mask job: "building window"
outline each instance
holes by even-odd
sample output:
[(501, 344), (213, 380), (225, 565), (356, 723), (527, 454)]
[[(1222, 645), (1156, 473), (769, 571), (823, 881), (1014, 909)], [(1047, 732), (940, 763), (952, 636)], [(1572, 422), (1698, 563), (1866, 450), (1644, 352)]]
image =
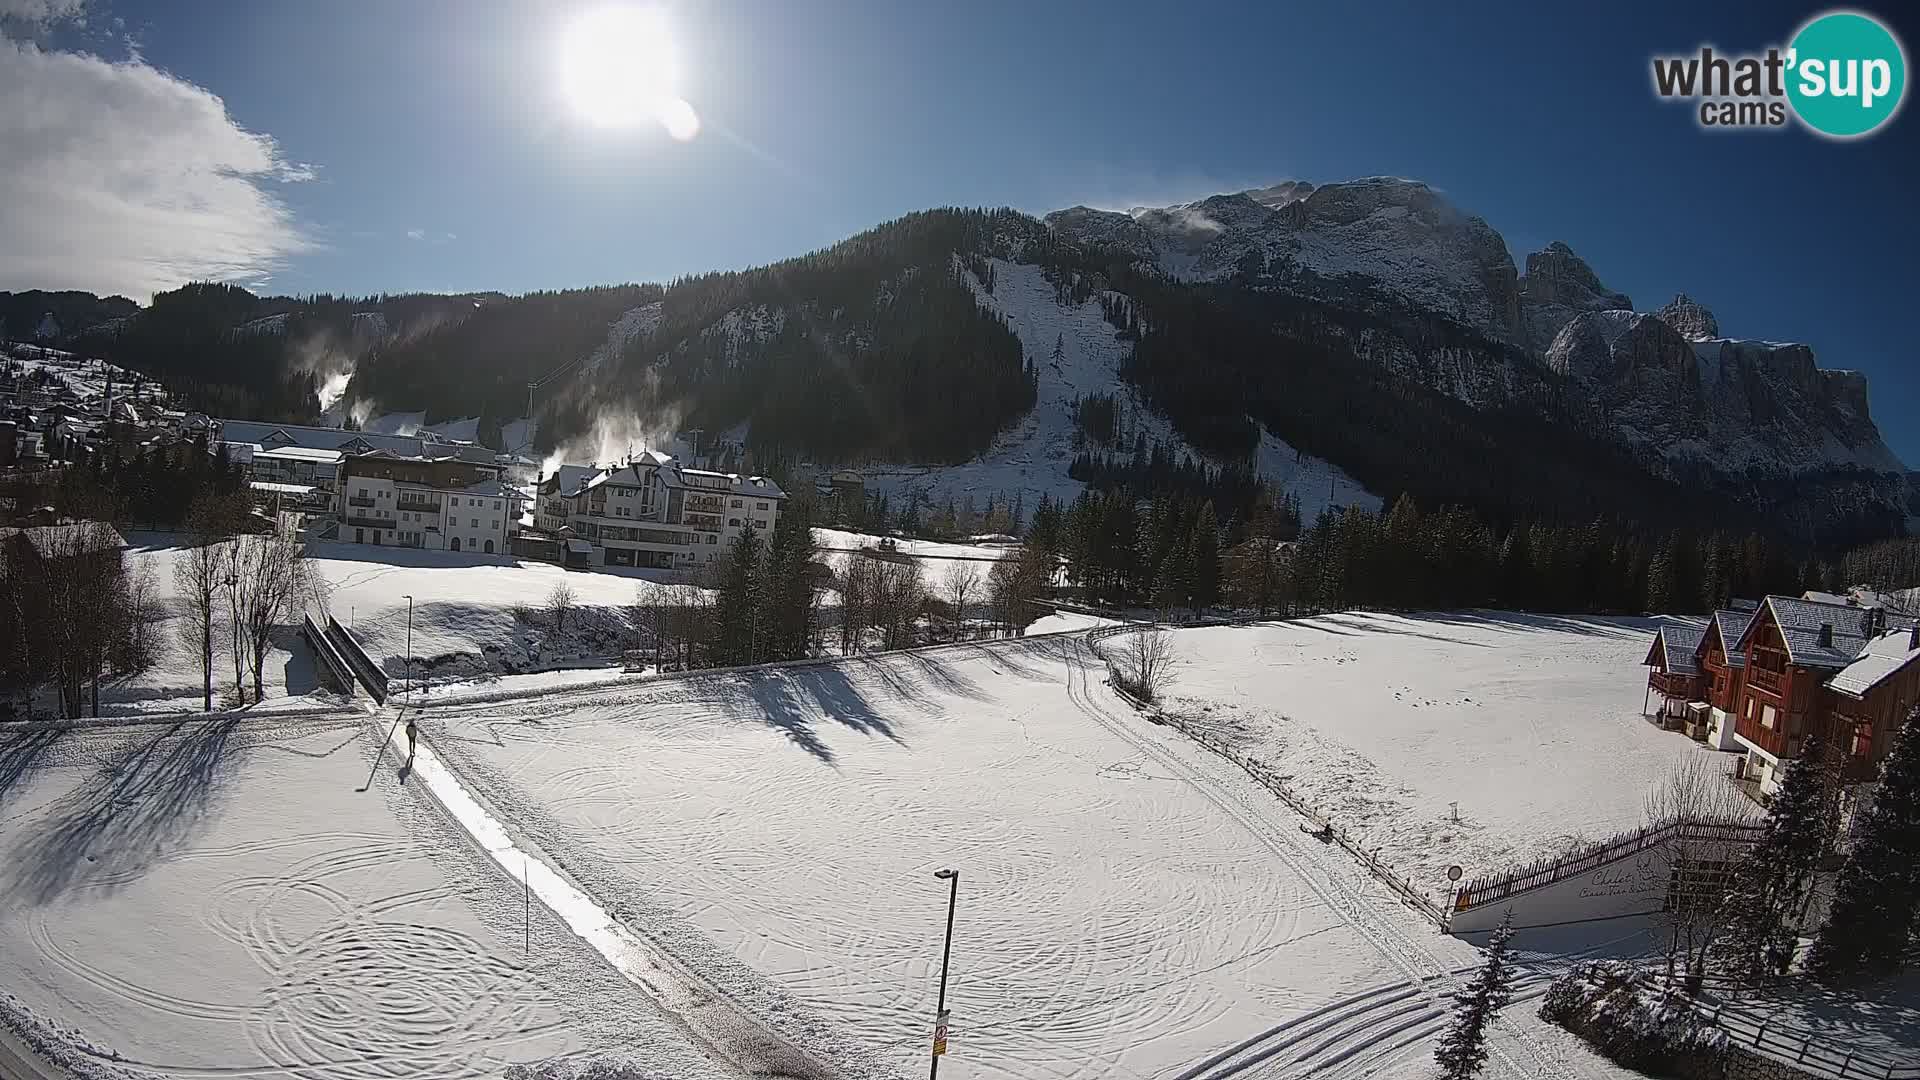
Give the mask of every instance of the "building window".
[(743, 500), (735, 498), (731, 502), (731, 508), (741, 508), (743, 505)]
[(1772, 729), (1776, 726), (1777, 712), (1774, 706), (1770, 705), (1764, 705), (1761, 710), (1761, 722), (1762, 726), (1768, 729)]
[(493, 500), (492, 505), (492, 510), (498, 511), (502, 509), (502, 504), (501, 500)]
[(500, 523), (497, 519), (490, 523), (490, 528), (496, 531), (500, 530)]
[[(713, 534), (706, 534), (705, 541), (709, 546), (717, 543), (717, 537)], [(713, 556), (709, 553), (709, 560)]]
[(461, 549), (461, 542), (460, 538), (456, 536), (451, 538), (450, 543), (450, 550), (454, 552), (459, 552)]
[(764, 511), (768, 509), (770, 505), (766, 502), (762, 501), (756, 503), (756, 509)]
[(767, 528), (767, 522), (763, 519), (756, 519), (754, 524), (757, 529), (764, 530)]
[(479, 519), (473, 517), (470, 521), (470, 528), (475, 528), (476, 530), (479, 526)]

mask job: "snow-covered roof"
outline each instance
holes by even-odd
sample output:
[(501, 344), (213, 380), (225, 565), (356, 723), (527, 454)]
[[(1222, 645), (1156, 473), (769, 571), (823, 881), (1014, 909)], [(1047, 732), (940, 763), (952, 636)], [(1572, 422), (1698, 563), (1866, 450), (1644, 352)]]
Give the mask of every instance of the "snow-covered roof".
[(1744, 609), (1723, 609), (1715, 611), (1709, 622), (1708, 632), (1717, 634), (1727, 663), (1730, 668), (1743, 668), (1745, 664), (1745, 652), (1738, 647), (1756, 614), (1758, 605)]
[(382, 452), (396, 458), (431, 460), (454, 458), (474, 463), (495, 464), (496, 452), (476, 444), (453, 443), (413, 436), (384, 435), (343, 429), (229, 419), (219, 421), (219, 439), (229, 444), (246, 443), (269, 449), (291, 446), (310, 449), (333, 450), (348, 455)]
[(645, 451), (627, 464), (616, 467), (559, 465), (554, 476), (560, 496), (571, 497), (604, 485), (623, 487), (640, 486), (651, 476), (656, 477), (664, 487), (696, 491), (724, 492), (761, 499), (787, 499), (786, 493), (770, 478), (681, 467), (672, 456), (656, 451)]
[[(1770, 612), (1785, 644), (1789, 663), (1800, 666), (1836, 670), (1847, 667), (1859, 656), (1871, 637), (1881, 629), (1911, 626), (1910, 620), (1887, 619), (1880, 609), (1773, 595), (1766, 598), (1762, 611)], [(1757, 614), (1742, 638), (1742, 644), (1762, 620)]]
[(249, 487), (255, 490), (276, 494), (293, 495), (311, 495), (316, 489), (311, 485), (290, 484), (255, 480), (249, 482)]
[[(255, 444), (243, 444), (251, 447), (251, 457), (256, 458), (268, 458), (291, 461), (305, 461), (330, 464), (338, 463), (346, 456), (342, 451), (331, 449), (320, 449), (295, 445), (272, 447), (262, 447)], [(231, 449), (235, 445), (229, 441), (228, 445)]]
[(1855, 660), (1830, 678), (1825, 685), (1855, 698), (1862, 697), (1875, 686), (1920, 659), (1920, 634), (1909, 628), (1887, 630), (1870, 639)]
[(1668, 674), (1687, 676), (1700, 674), (1695, 654), (1706, 630), (1700, 626), (1669, 623), (1663, 625), (1656, 632), (1654, 642), (1645, 664), (1661, 663)]
[(0, 527), (0, 541), (21, 535), (42, 558), (55, 558), (67, 555), (122, 549), (129, 545), (113, 526), (104, 522), (82, 522), (57, 525), (19, 528), (11, 527)]

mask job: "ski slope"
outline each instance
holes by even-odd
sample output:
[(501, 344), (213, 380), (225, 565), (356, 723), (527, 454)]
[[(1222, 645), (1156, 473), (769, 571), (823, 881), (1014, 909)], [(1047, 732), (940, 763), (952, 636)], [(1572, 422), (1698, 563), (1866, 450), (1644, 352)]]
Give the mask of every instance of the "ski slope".
[[(927, 495), (936, 506), (972, 495), (980, 505), (1021, 496), (1029, 513), (1042, 495), (1070, 502), (1085, 486), (1067, 475), (1068, 465), (1080, 448), (1072, 409), (1076, 398), (1111, 393), (1121, 405), (1121, 426), (1130, 447), (1133, 431), (1183, 452), (1192, 452), (1168, 422), (1142, 403), (1132, 388), (1120, 378), (1120, 366), (1132, 348), (1103, 316), (1099, 296), (1073, 306), (1060, 305), (1040, 266), (994, 259), (992, 292), (964, 267), (957, 268), (984, 309), (1003, 318), (1039, 369), (1036, 405), (1017, 425), (1000, 436), (986, 453), (967, 463), (949, 466), (874, 466), (860, 469), (870, 488), (886, 492), (898, 502), (907, 491)], [(1381, 501), (1333, 464), (1298, 453), (1282, 440), (1263, 432), (1255, 463), (1277, 492), (1284, 491), (1300, 498), (1304, 520), (1311, 522), (1325, 506), (1361, 505), (1375, 510)]]
[(301, 1080), (497, 1077), (510, 1066), (561, 1060), (639, 1062), (663, 1077), (730, 1077), (567, 929), (536, 906), (524, 928), (521, 889), (465, 842), (456, 826), (384, 763), (366, 793), (371, 753), (383, 729), (351, 714), (302, 721), (226, 718), (88, 731), (0, 729), (0, 969), (7, 972), (0, 1008), (14, 1044), (29, 1043), (73, 1077), (292, 1077)]
[[(628, 919), (655, 929), (682, 923), (909, 1071), (924, 1064), (947, 896), (931, 871), (950, 864), (962, 871), (950, 995), (953, 1053), (941, 1071), (952, 1078), (1166, 1077), (1339, 999), (1469, 965), (1473, 950), (1433, 932), (1301, 832), (1289, 811), (1177, 735), (1139, 719), (1110, 694), (1077, 636), (929, 650), (782, 670), (709, 675), (431, 712), (426, 731), (436, 753), (594, 895), (619, 898)], [(1436, 1008), (1434, 993), (1415, 984), (1424, 1011)]]

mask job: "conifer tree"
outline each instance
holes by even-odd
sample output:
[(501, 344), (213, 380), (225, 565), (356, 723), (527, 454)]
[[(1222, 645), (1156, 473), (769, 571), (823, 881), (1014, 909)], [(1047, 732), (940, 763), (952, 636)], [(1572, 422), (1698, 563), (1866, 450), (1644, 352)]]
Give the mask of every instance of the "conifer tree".
[(1487, 1059), (1486, 1030), (1511, 997), (1513, 975), (1510, 965), (1509, 943), (1513, 934), (1512, 913), (1510, 909), (1488, 942), (1484, 963), (1472, 980), (1456, 994), (1453, 1021), (1435, 1049), (1435, 1058), (1446, 1080), (1468, 1080), (1479, 1072)]
[(1830, 838), (1832, 811), (1825, 742), (1815, 735), (1807, 739), (1799, 756), (1791, 761), (1769, 808), (1765, 834), (1740, 866), (1730, 895), (1726, 934), (1715, 944), (1720, 966), (1729, 974), (1749, 982), (1785, 974), (1795, 954), (1799, 910)]
[(1202, 506), (1194, 524), (1189, 545), (1191, 556), (1191, 604), (1195, 611), (1213, 606), (1219, 600), (1220, 559), (1218, 522), (1213, 504), (1210, 500)]
[(1826, 923), (1821, 927), (1809, 958), (1808, 968), (1818, 979), (1831, 980), (1858, 974), (1885, 974), (1900, 968), (1909, 947), (1920, 898), (1920, 705), (1910, 709), (1885, 762), (1877, 790), (1854, 827), (1851, 849), (1841, 870)]
[(761, 566), (761, 542), (755, 530), (748, 526), (734, 542), (725, 562), (716, 599), (716, 633), (715, 652), (719, 665), (754, 663), (760, 643), (764, 578)]

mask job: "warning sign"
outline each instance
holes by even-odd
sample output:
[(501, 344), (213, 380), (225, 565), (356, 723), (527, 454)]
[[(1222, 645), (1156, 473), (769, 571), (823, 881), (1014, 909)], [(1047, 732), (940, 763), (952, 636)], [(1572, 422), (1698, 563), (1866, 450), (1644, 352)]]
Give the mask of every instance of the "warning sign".
[(949, 1010), (941, 1010), (938, 1014), (933, 1040), (933, 1048), (932, 1052), (935, 1057), (944, 1056), (947, 1050)]

